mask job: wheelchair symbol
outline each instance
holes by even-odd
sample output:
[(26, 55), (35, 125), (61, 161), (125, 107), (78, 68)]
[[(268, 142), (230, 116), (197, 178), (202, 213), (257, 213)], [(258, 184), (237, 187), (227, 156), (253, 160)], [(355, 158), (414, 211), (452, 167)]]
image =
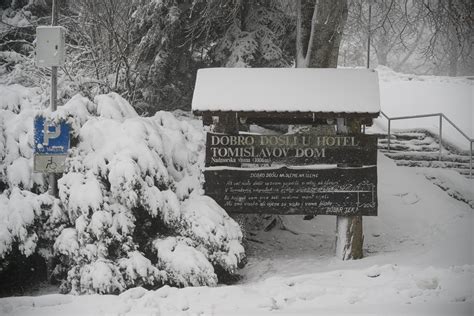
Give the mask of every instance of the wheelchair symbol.
[(56, 170), (57, 166), (56, 162), (53, 161), (53, 157), (50, 157), (47, 164), (46, 165), (46, 169)]

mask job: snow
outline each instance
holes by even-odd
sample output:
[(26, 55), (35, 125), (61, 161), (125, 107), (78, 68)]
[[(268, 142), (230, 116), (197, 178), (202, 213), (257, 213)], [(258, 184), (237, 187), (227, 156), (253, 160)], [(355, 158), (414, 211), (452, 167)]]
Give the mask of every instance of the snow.
[(122, 275), (116, 266), (112, 264), (112, 262), (103, 259), (99, 259), (91, 264), (87, 264), (82, 267), (80, 273), (80, 286), (81, 290), (77, 293), (87, 293), (91, 294), (96, 292), (101, 293), (108, 293), (121, 292), (125, 287)]
[(84, 177), (84, 175), (76, 172), (72, 172), (63, 176), (57, 183), (63, 188), (60, 192), (60, 198), (64, 203), (69, 212), (69, 217), (71, 221), (75, 221), (77, 217), (83, 214), (88, 214), (89, 210), (95, 211), (99, 211), (102, 206), (103, 201), (103, 197), (99, 182), (93, 177), (91, 175)]
[(182, 215), (184, 224), (184, 228), (180, 229), (183, 236), (187, 236), (208, 246), (209, 249), (215, 250), (214, 254), (209, 254), (210, 261), (218, 264), (228, 271), (232, 273), (236, 272), (238, 264), (245, 258), (245, 252), (243, 247), (238, 241), (242, 239), (242, 233), (238, 225), (235, 221), (227, 220), (230, 218), (224, 210), (218, 206), (216, 202), (209, 197), (192, 194), (190, 198), (185, 202), (182, 208)]
[[(268, 314), (289, 315), (341, 315), (352, 314), (369, 315), (472, 315), (474, 307), (474, 270), (473, 237), (474, 213), (466, 203), (453, 199), (443, 190), (431, 184), (424, 174), (415, 172), (413, 168), (397, 167), (391, 160), (379, 154), (379, 217), (364, 217), (365, 256), (362, 260), (341, 261), (335, 257), (335, 218), (331, 216), (317, 216), (315, 220), (302, 221), (300, 216), (286, 216), (282, 218), (283, 230), (275, 229), (268, 232), (256, 232), (252, 238), (258, 241), (249, 243), (249, 262), (241, 272), (243, 278), (238, 284), (230, 286), (178, 288), (165, 286), (157, 290), (148, 290), (139, 287), (128, 290), (119, 296), (107, 295), (48, 295), (36, 297), (13, 297), (0, 299), (0, 313), (7, 315), (149, 315), (264, 315)], [(162, 251), (184, 251), (172, 238), (162, 247)], [(446, 177), (453, 179), (453, 175), (447, 172)], [(104, 273), (111, 273), (104, 265)], [(185, 259), (180, 264), (187, 264)]]
[(361, 69), (324, 69), (282, 68), (212, 68), (198, 70), (192, 105), (193, 112), (212, 111), (268, 111), (285, 112), (289, 111), (310, 112), (329, 112), (368, 113), (377, 114), (380, 110), (380, 100), (377, 73), (371, 70)]
[[(380, 79), (380, 102), (382, 111), (390, 117), (406, 116), (436, 113), (443, 113), (465, 133), (474, 139), (474, 82), (468, 79), (444, 77), (407, 75), (396, 73), (385, 67), (378, 67), (377, 71)], [(435, 135), (439, 135), (439, 117), (392, 121), (391, 129), (395, 131), (425, 129)], [(469, 142), (444, 119), (443, 124), (443, 139), (462, 149), (469, 149)], [(387, 120), (381, 116), (375, 120), (374, 127), (370, 130), (379, 131), (387, 131)]]
[[(202, 149), (204, 136), (184, 121), (180, 122), (169, 113), (159, 112), (153, 117), (145, 118), (139, 117), (127, 101), (115, 93), (95, 97), (93, 106), (79, 98), (74, 98), (69, 102), (78, 104), (81, 112), (96, 111), (96, 116), (90, 113), (88, 119), (83, 119), (80, 114), (71, 125), (80, 127), (76, 134), (80, 142), (72, 150), (68, 162), (70, 169), (58, 182), (60, 199), (68, 212), (69, 221), (74, 223), (81, 249), (85, 249), (78, 258), (72, 258), (76, 265), (69, 271), (68, 280), (74, 293), (110, 293), (120, 292), (132, 286), (141, 284), (154, 285), (164, 283), (179, 285), (216, 285), (217, 279), (213, 265), (218, 266), (227, 271), (236, 271), (236, 266), (243, 257), (243, 253), (236, 253), (235, 240), (239, 243), (242, 237), (239, 226), (216, 204), (201, 206), (199, 196), (202, 192), (200, 178), (202, 161), (199, 153)], [(155, 248), (159, 249), (156, 258), (158, 268), (136, 255), (135, 250), (138, 246), (132, 242), (134, 231), (143, 229), (134, 224), (140, 212), (145, 212), (153, 218), (158, 216), (165, 228), (177, 235), (163, 240), (174, 240), (178, 244), (169, 249), (157, 242)], [(119, 258), (117, 262), (104, 260), (110, 257), (112, 244), (117, 241), (121, 242), (120, 250), (127, 254), (128, 259)], [(56, 116), (70, 118), (68, 112), (71, 107), (69, 103)], [(104, 278), (99, 280), (95, 268), (105, 273)], [(185, 267), (180, 266), (181, 261), (188, 255)], [(80, 256), (85, 256), (90, 263), (84, 264)], [(197, 205), (198, 209), (189, 209), (188, 204)], [(117, 277), (116, 283), (107, 278)]]
[(166, 274), (154, 266), (151, 261), (138, 251), (133, 251), (128, 254), (128, 258), (123, 258), (119, 260), (119, 265), (121, 270), (124, 270), (123, 274), (125, 275), (125, 281), (128, 285), (130, 287), (137, 284), (141, 284), (145, 285), (150, 284), (154, 284), (156, 280), (166, 280)]
[[(216, 204), (201, 198), (204, 137), (202, 127), (174, 117), (171, 113), (159, 112), (152, 117), (139, 117), (129, 103), (116, 93), (96, 96), (93, 101), (79, 95), (74, 96), (54, 113), (40, 106), (42, 98), (36, 97), (36, 90), (19, 86), (0, 86), (0, 91), (8, 91), (9, 101), (4, 103), (0, 111), (0, 188), (0, 255), (8, 265), (15, 247), (26, 256), (37, 253), (46, 253), (44, 248), (54, 244), (54, 255), (58, 262), (54, 271), (63, 282), (61, 290), (75, 294), (96, 293), (120, 293), (133, 286), (161, 286), (167, 283), (177, 285), (217, 285), (217, 277), (214, 268), (233, 274), (244, 257), (240, 227)], [(32, 173), (33, 119), (36, 115), (51, 117), (53, 121), (65, 120), (72, 126), (71, 141), (74, 145), (68, 153), (65, 172), (58, 181), (59, 198), (48, 196), (45, 176), (39, 173)], [(157, 238), (169, 237), (179, 241), (177, 250), (164, 251), (153, 255), (151, 241)], [(186, 255), (188, 268), (181, 269), (179, 264)]]
[(34, 185), (42, 186), (43, 182), (42, 176), (31, 172), (33, 164), (32, 159), (33, 153), (31, 149), (33, 144), (33, 118), (39, 103), (43, 98), (39, 95), (40, 89), (36, 88), (27, 88), (17, 84), (9, 85), (0, 84), (0, 125), (0, 157), (1, 161), (0, 170), (0, 178), (8, 179), (8, 181), (24, 189), (31, 189)]
[(418, 171), (421, 174), (425, 175), (425, 177), (446, 192), (446, 193), (454, 198), (464, 202), (471, 206), (474, 210), (474, 191), (472, 186), (473, 184), (472, 180), (468, 179), (457, 172), (452, 170), (439, 169), (429, 168), (419, 168)]
[[(339, 315), (347, 313), (397, 315), (472, 315), (474, 311), (474, 278), (472, 181), (446, 170), (398, 167), (387, 157), (379, 154), (379, 216), (364, 218), (364, 259), (341, 262), (335, 255), (335, 216), (320, 216), (305, 222), (299, 216), (281, 216), (281, 226), (269, 231), (248, 231), (247, 264), (242, 270), (236, 270), (245, 259), (240, 227), (211, 199), (201, 195), (204, 135), (198, 120), (178, 120), (171, 113), (161, 112), (150, 118), (139, 117), (126, 101), (116, 94), (101, 95), (92, 101), (80, 96), (74, 97), (54, 114), (39, 108), (44, 98), (38, 88), (0, 84), (0, 94), (7, 96), (0, 101), (0, 181), (7, 186), (0, 196), (0, 256), (3, 260), (15, 246), (26, 256), (38, 251), (43, 230), (47, 231), (57, 257), (73, 263), (68, 268), (69, 295), (46, 295), (35, 297), (9, 297), (0, 299), (0, 314), (11, 315), (203, 315), (308, 314)], [(76, 145), (70, 152), (67, 172), (60, 181), (60, 197), (55, 199), (45, 193), (45, 180), (40, 174), (31, 174), (33, 116), (39, 113), (65, 119), (71, 124)], [(465, 80), (401, 76), (386, 72), (379, 77), (406, 83), (424, 82), (432, 88), (425, 90), (426, 97), (415, 95), (422, 109), (427, 110), (430, 102), (435, 102), (437, 90), (455, 94), (449, 107), (445, 104), (450, 98), (439, 97), (439, 107), (459, 124), (469, 124), (468, 115), (472, 109), (471, 84)], [(136, 209), (162, 221), (166, 228), (153, 237), (152, 257), (147, 257), (131, 239), (147, 227), (136, 226)], [(217, 270), (241, 273), (241, 279), (233, 286), (217, 286)], [(391, 95), (391, 100), (406, 98), (381, 87)], [(48, 219), (40, 230), (34, 226), (43, 217)], [(416, 103), (410, 103), (400, 111), (414, 111)], [(121, 292), (119, 296), (94, 294)], [(120, 253), (111, 253), (114, 248), (120, 248)], [(197, 285), (191, 288), (177, 288), (186, 285)]]
[(50, 207), (53, 203), (53, 199), (47, 194), (37, 195), (26, 190), (16, 187), (9, 191), (4, 191), (0, 196), (0, 221), (3, 225), (0, 225), (0, 235), (2, 239), (0, 243), (0, 257), (3, 258), (10, 250), (14, 242), (19, 244), (18, 246), (21, 252), (27, 256), (31, 255), (35, 250), (37, 238), (37, 233), (30, 228), (34, 223), (35, 217), (42, 215), (45, 208)]
[(64, 228), (61, 232), (54, 245), (54, 250), (59, 253), (69, 255), (77, 255), (79, 252), (79, 244), (77, 241), (77, 233), (76, 229), (72, 228)]
[(138, 115), (134, 109), (128, 105), (126, 101), (116, 93), (111, 93), (107, 95), (99, 95), (95, 97), (94, 102), (98, 104), (97, 111), (99, 116), (116, 120), (124, 120), (122, 119), (137, 117)]
[(15, 186), (22, 187), (30, 187), (32, 172), (32, 167), (29, 160), (23, 157), (19, 157), (19, 158), (13, 161), (11, 165), (7, 167), (8, 181)]
[(99, 239), (100, 239), (106, 234), (108, 229), (112, 226), (112, 217), (111, 213), (99, 210), (99, 211), (94, 212), (91, 218), (90, 224), (89, 228), (92, 234), (93, 234)]
[(167, 276), (176, 286), (198, 286), (200, 285), (217, 286), (217, 277), (214, 272), (214, 268), (206, 258), (205, 254), (195, 249), (195, 244), (191, 239), (184, 237), (177, 238), (175, 237), (168, 237), (164, 239), (157, 239), (152, 243), (158, 255), (158, 267), (168, 272)]
[(25, 10), (15, 11), (10, 8), (5, 9), (7, 10), (0, 10), (1, 18), (2, 22), (4, 22), (0, 27), (0, 31), (4, 31), (11, 27), (17, 27), (19, 28), (31, 26), (31, 22), (29, 20), (31, 17), (31, 12)]

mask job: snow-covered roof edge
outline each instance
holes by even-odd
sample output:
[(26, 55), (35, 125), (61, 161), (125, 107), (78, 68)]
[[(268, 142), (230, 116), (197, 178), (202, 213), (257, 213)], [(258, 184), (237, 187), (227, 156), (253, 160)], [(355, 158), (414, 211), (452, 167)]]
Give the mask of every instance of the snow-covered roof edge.
[(209, 111), (281, 112), (317, 112), (340, 113), (363, 113), (378, 114), (380, 110), (380, 97), (377, 71), (366, 69), (299, 68), (208, 68), (198, 70), (192, 104), (192, 112), (199, 113)]

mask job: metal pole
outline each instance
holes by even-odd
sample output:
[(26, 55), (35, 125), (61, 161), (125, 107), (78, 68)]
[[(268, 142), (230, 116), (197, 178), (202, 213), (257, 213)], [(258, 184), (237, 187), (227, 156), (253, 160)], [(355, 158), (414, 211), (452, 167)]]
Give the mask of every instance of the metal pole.
[[(53, 112), (57, 110), (57, 76), (58, 66), (52, 66), (51, 73), (51, 88), (50, 103), (51, 111)], [(55, 173), (51, 173), (49, 176), (49, 193), (53, 196), (58, 197), (57, 182), (57, 178)], [(57, 5), (56, 0), (52, 0), (52, 12), (51, 25), (53, 26), (57, 25)]]
[(372, 1), (369, 1), (369, 8), (368, 25), (368, 33), (367, 50), (367, 68), (370, 68), (370, 51), (371, 33), (371, 13)]
[(439, 118), (439, 161), (443, 160), (442, 159), (442, 116), (440, 113)]
[[(51, 111), (53, 112), (57, 110), (57, 73), (58, 67), (56, 66), (52, 66), (51, 85), (51, 94), (50, 101)], [(57, 5), (56, 0), (52, 0), (52, 14), (51, 25), (56, 27), (57, 23)]]
[(390, 152), (390, 143), (391, 127), (391, 119), (388, 119), (388, 152)]

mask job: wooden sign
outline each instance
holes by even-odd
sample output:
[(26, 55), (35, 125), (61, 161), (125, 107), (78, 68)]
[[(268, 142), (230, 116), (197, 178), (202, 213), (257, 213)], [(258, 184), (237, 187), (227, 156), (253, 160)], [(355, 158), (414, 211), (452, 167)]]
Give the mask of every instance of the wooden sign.
[(210, 196), (229, 213), (303, 214), (319, 214), (345, 216), (364, 215), (368, 216), (377, 215), (377, 137), (372, 135), (326, 135), (304, 134), (285, 135), (221, 134), (208, 133), (206, 151), (205, 193)]
[(214, 199), (229, 213), (298, 214), (317, 214), (350, 216), (355, 215), (377, 216), (377, 169), (374, 165), (370, 167), (351, 168), (310, 169), (270, 168), (265, 169), (253, 168), (244, 169), (236, 168), (210, 167), (205, 172), (205, 193)]
[(283, 164), (288, 165), (329, 164), (375, 165), (377, 161), (377, 137), (373, 135), (319, 135), (305, 134), (283, 135), (232, 135), (207, 133), (206, 166), (224, 166), (261, 165)]

